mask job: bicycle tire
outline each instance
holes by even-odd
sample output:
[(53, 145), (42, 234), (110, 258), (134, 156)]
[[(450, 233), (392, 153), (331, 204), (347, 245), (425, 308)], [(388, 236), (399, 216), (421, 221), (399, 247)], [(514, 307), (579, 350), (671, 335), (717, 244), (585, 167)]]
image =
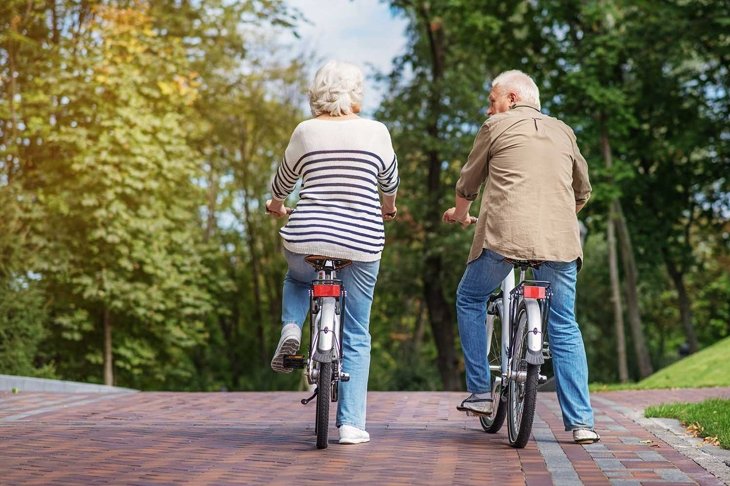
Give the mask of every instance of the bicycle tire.
[(323, 449), (328, 447), (329, 413), (330, 397), (330, 393), (332, 382), (332, 362), (320, 363), (318, 380), (317, 397), (316, 422), (315, 426), (317, 437), (316, 445), (318, 449)]
[(528, 311), (523, 301), (518, 307), (517, 320), (517, 329), (512, 347), (512, 363), (518, 365), (513, 370), (526, 373), (525, 381), (521, 383), (514, 379), (510, 379), (508, 394), (508, 433), (510, 446), (517, 448), (524, 448), (529, 440), (533, 423), (536, 404), (539, 369), (539, 365), (531, 365), (526, 362), (527, 345)]
[(501, 321), (499, 317), (495, 316), (492, 326), (492, 330), (491, 343), (489, 348), (488, 363), (490, 367), (490, 390), (492, 390), (493, 409), (491, 415), (479, 417), (480, 423), (484, 431), (488, 433), (497, 433), (503, 426), (507, 413), (507, 405), (502, 399), (504, 389), (502, 385), (495, 387), (494, 383), (497, 378), (501, 379), (501, 371), (500, 376), (496, 376), (495, 372), (491, 368), (501, 366)]

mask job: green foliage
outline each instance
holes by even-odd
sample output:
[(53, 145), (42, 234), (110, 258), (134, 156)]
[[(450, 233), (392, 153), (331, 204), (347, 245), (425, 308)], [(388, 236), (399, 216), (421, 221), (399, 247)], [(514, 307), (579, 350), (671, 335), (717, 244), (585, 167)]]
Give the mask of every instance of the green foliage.
[(43, 294), (38, 287), (37, 282), (29, 278), (22, 278), (18, 276), (10, 276), (0, 282), (0, 374), (19, 375), (50, 378), (54, 377), (53, 366), (45, 365), (38, 366), (39, 350), (40, 344), (46, 336), (47, 332), (43, 325), (46, 315), (46, 310), (43, 300)]
[(645, 412), (645, 417), (664, 417), (677, 419), (699, 436), (716, 440), (720, 446), (726, 449), (730, 449), (730, 400), (724, 399), (709, 399), (699, 403), (682, 403), (666, 404), (649, 407)]
[[(193, 6), (176, 2), (110, 1), (56, 2), (27, 9), (25, 2), (15, 2), (0, 9), (0, 54), (6, 59), (0, 108), (1, 160), (0, 199), (8, 205), (0, 230), (3, 283), (9, 286), (21, 282), (16, 275), (32, 274), (29, 289), (10, 288), (2, 296), (27, 304), (27, 317), (8, 309), (7, 345), (29, 356), (18, 367), (33, 359), (40, 370), (53, 369), (63, 378), (99, 382), (101, 375), (105, 323), (111, 325), (113, 362), (117, 384), (138, 388), (231, 389), (245, 387), (250, 364), (244, 350), (256, 350), (260, 365), (271, 335), (248, 332), (253, 316), (275, 315), (277, 291), (266, 301), (244, 302), (251, 293), (251, 260), (271, 280), (281, 278), (282, 263), (259, 264), (276, 255), (275, 232), (263, 215), (247, 218), (242, 227), (226, 228), (238, 218), (241, 200), (252, 212), (265, 197), (265, 181), (299, 115), (294, 99), (272, 96), (274, 84), (288, 89), (299, 82), (299, 64), (269, 67), (251, 53), (267, 44), (253, 25), (263, 20), (287, 28), (294, 19), (281, 2), (198, 2)], [(39, 330), (22, 350), (17, 339), (27, 329)], [(271, 237), (241, 245), (255, 231)]]

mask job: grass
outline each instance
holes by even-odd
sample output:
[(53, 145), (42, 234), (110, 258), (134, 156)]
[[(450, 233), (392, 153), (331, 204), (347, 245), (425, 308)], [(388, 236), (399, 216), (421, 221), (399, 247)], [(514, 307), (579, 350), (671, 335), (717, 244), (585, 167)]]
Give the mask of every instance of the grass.
[(638, 384), (643, 388), (677, 388), (723, 386), (730, 386), (730, 345), (730, 336), (707, 348), (687, 357), (664, 368), (643, 380)]
[(647, 408), (644, 414), (648, 417), (660, 417), (675, 418), (688, 428), (688, 431), (699, 437), (703, 437), (706, 441), (730, 450), (730, 400), (724, 399), (709, 399), (699, 403), (679, 403), (658, 405)]
[(590, 390), (594, 391), (635, 390), (650, 389), (730, 386), (730, 338), (730, 336), (700, 351), (674, 363), (660, 370), (638, 383), (618, 384), (592, 384)]

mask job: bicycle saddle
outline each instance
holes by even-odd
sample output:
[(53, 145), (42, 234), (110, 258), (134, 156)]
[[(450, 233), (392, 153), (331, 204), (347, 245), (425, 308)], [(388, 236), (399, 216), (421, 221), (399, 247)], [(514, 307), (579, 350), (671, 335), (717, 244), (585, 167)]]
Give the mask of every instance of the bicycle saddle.
[(527, 267), (536, 268), (534, 269), (538, 268), (545, 262), (540, 260), (520, 260), (505, 258), (505, 262), (509, 263), (516, 267), (526, 268)]
[(334, 267), (333, 270), (338, 270), (343, 268), (351, 264), (353, 262), (350, 260), (333, 258), (325, 256), (317, 255), (310, 255), (305, 257), (305, 261), (314, 267), (318, 271), (323, 270), (327, 261), (331, 261)]

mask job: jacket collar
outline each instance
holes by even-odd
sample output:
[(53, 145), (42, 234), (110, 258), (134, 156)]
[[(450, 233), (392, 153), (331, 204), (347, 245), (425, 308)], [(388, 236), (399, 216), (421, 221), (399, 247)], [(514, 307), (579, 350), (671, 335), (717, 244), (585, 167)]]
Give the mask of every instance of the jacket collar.
[(540, 110), (537, 106), (537, 105), (527, 102), (520, 102), (510, 106), (510, 110), (516, 110), (525, 111), (534, 110), (540, 112)]

